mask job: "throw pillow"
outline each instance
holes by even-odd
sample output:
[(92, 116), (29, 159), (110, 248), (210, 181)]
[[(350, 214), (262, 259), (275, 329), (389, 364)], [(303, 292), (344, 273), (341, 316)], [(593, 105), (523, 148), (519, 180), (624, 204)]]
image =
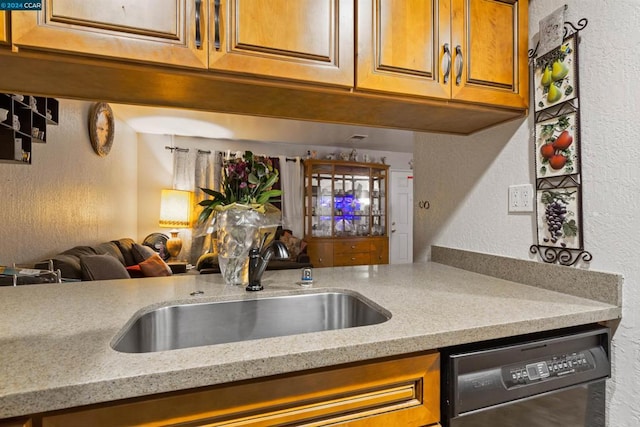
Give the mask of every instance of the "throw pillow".
[(107, 254), (102, 254), (98, 255), (85, 255), (80, 257), (80, 262), (82, 274), (82, 280), (99, 280), (122, 279), (126, 279), (130, 278), (129, 274), (124, 266), (117, 258)]
[(139, 243), (134, 243), (131, 251), (136, 264), (139, 264), (147, 259), (156, 253), (152, 248), (138, 244)]
[(134, 257), (132, 253), (132, 248), (135, 243), (134, 239), (128, 238), (121, 238), (113, 241), (117, 246), (122, 254), (125, 262), (125, 266), (134, 265), (136, 264)]
[(295, 261), (301, 251), (301, 244), (302, 240), (285, 231), (281, 237), (280, 236), (280, 241), (285, 244), (289, 253), (289, 259)]
[(139, 265), (133, 265), (135, 266), (130, 266), (126, 267), (127, 270), (131, 278), (141, 278), (145, 277)]
[(145, 277), (150, 277), (169, 276), (173, 274), (170, 268), (160, 256), (156, 252), (153, 255), (144, 261), (139, 264), (141, 270)]
[(125, 260), (118, 246), (113, 242), (104, 242), (94, 247), (97, 254), (107, 254), (112, 256), (116, 258), (125, 266)]

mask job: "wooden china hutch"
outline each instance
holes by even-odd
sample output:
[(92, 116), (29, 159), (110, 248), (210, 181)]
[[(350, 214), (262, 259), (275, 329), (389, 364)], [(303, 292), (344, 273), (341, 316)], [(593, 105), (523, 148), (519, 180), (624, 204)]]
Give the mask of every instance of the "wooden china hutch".
[(305, 195), (304, 199), (305, 239), (308, 244), (307, 251), (314, 267), (346, 266), (376, 264), (388, 264), (389, 239), (388, 234), (388, 165), (377, 163), (368, 163), (334, 160), (321, 160), (311, 159), (305, 161)]

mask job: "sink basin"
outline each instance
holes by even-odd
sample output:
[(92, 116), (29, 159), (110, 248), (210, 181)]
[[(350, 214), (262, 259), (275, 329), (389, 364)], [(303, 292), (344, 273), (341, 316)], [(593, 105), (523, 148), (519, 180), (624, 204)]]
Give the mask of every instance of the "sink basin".
[(373, 325), (387, 321), (392, 316), (389, 312), (354, 292), (333, 291), (329, 292), (268, 297), (251, 300), (243, 300), (173, 305), (160, 308), (135, 316), (112, 346), (117, 351), (129, 353), (141, 353), (161, 351), (297, 334)]

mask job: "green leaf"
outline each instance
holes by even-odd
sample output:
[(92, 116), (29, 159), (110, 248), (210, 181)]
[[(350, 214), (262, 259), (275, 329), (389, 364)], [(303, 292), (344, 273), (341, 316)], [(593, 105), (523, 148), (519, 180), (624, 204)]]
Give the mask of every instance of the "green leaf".
[(558, 118), (557, 125), (561, 130), (563, 130), (569, 127), (570, 123), (569, 118), (565, 115)]
[(548, 191), (544, 191), (541, 198), (541, 202), (546, 205), (552, 203), (555, 197), (554, 193)]
[(248, 175), (248, 182), (251, 184), (258, 184), (259, 182), (259, 181), (256, 175), (253, 172)]
[(270, 190), (264, 192), (256, 199), (256, 203), (263, 204), (267, 203), (270, 199), (281, 195), (283, 191), (279, 190)]
[(577, 235), (578, 229), (577, 225), (575, 220), (571, 220), (563, 224), (562, 229), (563, 227), (563, 232), (566, 237), (573, 237)]
[(269, 188), (273, 186), (278, 180), (278, 175), (277, 173), (272, 175), (264, 182), (263, 188)]
[(225, 196), (221, 193), (217, 191), (206, 188), (201, 188), (202, 191), (208, 195), (215, 197), (213, 198), (218, 198), (223, 199), (224, 197)]
[(213, 211), (213, 205), (211, 206), (209, 206), (202, 211), (199, 216), (198, 221), (202, 223), (203, 222), (207, 221)]

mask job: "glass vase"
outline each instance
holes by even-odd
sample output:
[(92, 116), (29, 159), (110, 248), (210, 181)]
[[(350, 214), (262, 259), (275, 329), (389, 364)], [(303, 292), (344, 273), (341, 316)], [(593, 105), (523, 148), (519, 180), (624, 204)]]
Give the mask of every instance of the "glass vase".
[(259, 231), (263, 217), (261, 213), (249, 208), (231, 207), (217, 213), (215, 225), (217, 233), (218, 262), (224, 282), (229, 285), (242, 285), (248, 283), (248, 265), (250, 249), (258, 243)]

